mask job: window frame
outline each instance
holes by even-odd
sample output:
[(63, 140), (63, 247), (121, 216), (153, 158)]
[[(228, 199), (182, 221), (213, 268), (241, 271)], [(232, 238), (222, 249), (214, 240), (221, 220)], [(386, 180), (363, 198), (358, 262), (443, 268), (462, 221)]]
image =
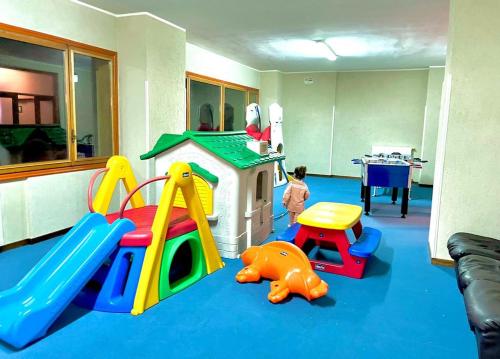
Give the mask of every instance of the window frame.
[(245, 92), (246, 107), (249, 105), (250, 93), (255, 94), (259, 100), (259, 89), (221, 80), (215, 78), (186, 71), (186, 129), (191, 131), (190, 124), (190, 114), (191, 80), (207, 84), (219, 86), (220, 90), (219, 117), (219, 132), (224, 132), (224, 115), (225, 93), (225, 89), (228, 88)]
[[(37, 176), (86, 170), (104, 167), (110, 156), (101, 157), (77, 158), (77, 142), (75, 137), (77, 125), (75, 107), (73, 77), (69, 75), (74, 73), (73, 57), (75, 53), (107, 60), (111, 62), (112, 67), (110, 83), (111, 87), (111, 111), (112, 117), (111, 122), (113, 144), (112, 149), (112, 155), (117, 155), (119, 151), (118, 108), (118, 74), (117, 53), (113, 51), (55, 36), (11, 25), (0, 23), (0, 38), (8, 39), (46, 47), (62, 51), (64, 58), (64, 96), (63, 100), (66, 111), (66, 123), (68, 159), (28, 163), (24, 163), (0, 166), (0, 181), (22, 179)], [(59, 123), (63, 120), (59, 117)]]

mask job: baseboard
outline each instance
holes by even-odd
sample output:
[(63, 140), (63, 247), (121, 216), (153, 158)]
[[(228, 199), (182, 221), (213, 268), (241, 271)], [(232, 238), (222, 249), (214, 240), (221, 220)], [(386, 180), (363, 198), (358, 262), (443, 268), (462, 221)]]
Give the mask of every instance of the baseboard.
[[(328, 178), (350, 179), (352, 179), (360, 180), (362, 178), (358, 176), (346, 176), (334, 175), (330, 175), (311, 173), (307, 173), (307, 176), (317, 177)], [(289, 175), (293, 176), (294, 173), (292, 172), (288, 172)]]
[(71, 228), (70, 226), (69, 228), (67, 228), (50, 233), (46, 235), (45, 235), (30, 239), (28, 239), (29, 244), (34, 244), (53, 238), (57, 236), (63, 235), (67, 233)]
[(30, 244), (28, 239), (26, 239), (21, 241), (20, 241), (9, 244), (2, 246), (0, 246), (0, 253), (13, 249), (24, 246), (25, 245)]
[(329, 176), (333, 178), (346, 179), (350, 179), (361, 180), (361, 177), (359, 176), (346, 176), (334, 175)]
[(433, 188), (433, 185), (423, 184), (418, 184), (419, 187), (429, 188)]
[(68, 232), (71, 228), (67, 228), (55, 232), (49, 233), (49, 234), (30, 239), (27, 239), (16, 242), (2, 246), (0, 246), (0, 253), (27, 245), (35, 244), (64, 234)]
[(455, 266), (455, 262), (452, 260), (435, 258), (431, 258), (431, 264), (433, 265), (449, 267), (453, 267)]
[[(311, 173), (307, 173), (307, 176), (321, 177), (326, 178), (330, 178), (349, 179), (354, 179), (359, 180), (362, 178), (359, 176), (348, 176), (334, 175), (330, 175)], [(420, 187), (429, 188), (433, 188), (433, 185), (424, 184), (420, 184), (416, 181), (412, 181), (413, 185), (417, 185)], [(286, 172), (290, 175), (293, 176), (294, 172)]]
[(428, 241), (427, 245), (428, 244), (427, 248), (428, 248), (429, 257), (431, 258), (431, 263), (432, 265), (449, 267), (453, 267), (455, 266), (455, 262), (452, 260), (436, 258), (433, 258), (431, 254), (432, 253), (431, 251), (430, 244)]

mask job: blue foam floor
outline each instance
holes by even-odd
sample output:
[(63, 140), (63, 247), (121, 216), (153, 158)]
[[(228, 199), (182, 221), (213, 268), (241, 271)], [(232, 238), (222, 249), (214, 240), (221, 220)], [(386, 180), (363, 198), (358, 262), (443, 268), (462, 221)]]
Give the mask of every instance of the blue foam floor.
[[(414, 186), (407, 219), (399, 218), (399, 206), (391, 206), (389, 196), (373, 198), (371, 216), (362, 218), (363, 225), (382, 230), (382, 241), (373, 258), (369, 261), (364, 278), (360, 280), (323, 273), (318, 273), (331, 286), (328, 296), (309, 303), (297, 295), (281, 304), (273, 305), (266, 299), (270, 284), (266, 281), (259, 284), (238, 284), (233, 277), (242, 267), (240, 260), (225, 260), (226, 267), (178, 294), (163, 301), (140, 316), (87, 311), (71, 305), (52, 328), (50, 335), (21, 351), (15, 351), (0, 343), (0, 357), (44, 358), (49, 357), (95, 358), (165, 357), (178, 358), (260, 358), (275, 357), (284, 358), (476, 358), (475, 339), (468, 326), (462, 299), (457, 289), (453, 269), (431, 266), (427, 246), (431, 198), (431, 189)], [(0, 254), (0, 291), (11, 287), (52, 247), (54, 239), (31, 246), (27, 246)], [(307, 205), (320, 201), (329, 201), (359, 204), (359, 182), (354, 180), (308, 177), (306, 181), (312, 193)], [(284, 213), (280, 203), (283, 187), (275, 190), (275, 214)], [(276, 231), (270, 238), (286, 228), (288, 220), (286, 216), (275, 222)]]

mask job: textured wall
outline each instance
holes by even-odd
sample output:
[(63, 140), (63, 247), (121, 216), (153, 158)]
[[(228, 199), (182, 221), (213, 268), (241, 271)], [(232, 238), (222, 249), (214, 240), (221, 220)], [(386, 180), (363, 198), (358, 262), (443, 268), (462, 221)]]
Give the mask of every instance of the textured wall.
[[(332, 124), (335, 104), (337, 73), (301, 73), (297, 74), (283, 74), (283, 128), (287, 157), (287, 169), (291, 172), (295, 166), (306, 165), (309, 173), (322, 174), (330, 174), (330, 152), (332, 137)], [(304, 78), (312, 78), (313, 83), (308, 85), (304, 83)]]
[[(416, 71), (385, 71), (363, 72), (281, 74), (284, 114), (284, 133), (287, 152), (287, 161), (289, 169), (300, 164), (306, 164), (311, 173), (330, 175), (359, 176), (359, 168), (351, 164), (351, 159), (371, 152), (371, 145), (402, 145), (411, 146), (417, 150), (417, 155), (421, 155), (421, 146), (427, 89), (428, 70)], [(262, 94), (272, 93), (275, 81), (268, 81), (269, 73), (262, 73)], [(307, 86), (304, 82), (305, 78), (312, 79), (313, 83)]]
[[(152, 148), (161, 134), (166, 133), (182, 133), (185, 129), (185, 91), (184, 87), (185, 71), (185, 32), (176, 28), (171, 27), (148, 16), (138, 16), (119, 18), (117, 28), (118, 50), (120, 61), (120, 109), (121, 127), (120, 136), (121, 142), (120, 147), (123, 154), (128, 157), (137, 176), (140, 181), (153, 176), (153, 160), (141, 161), (138, 157)], [(155, 188), (151, 185), (147, 193), (153, 194)]]
[(500, 91), (500, 48), (498, 44), (500, 2), (496, 0), (483, 0), (480, 7), (473, 0), (451, 0), (449, 41), (446, 70), (446, 78), (451, 78), (451, 93), (448, 118), (440, 118), (439, 136), (445, 138), (444, 143), (439, 143), (438, 152), (443, 151), (443, 167), (438, 177), (442, 178), (442, 183), (435, 182), (433, 198), (438, 202), (438, 210), (433, 212), (430, 241), (433, 256), (439, 258), (449, 258), (446, 243), (451, 234), (461, 231), (500, 238), (499, 204), (500, 198), (498, 190), (499, 178), (497, 150), (500, 145), (500, 109), (498, 95)]
[(148, 18), (148, 25), (146, 33), (147, 47), (147, 75), (149, 84), (151, 132), (150, 145), (154, 145), (161, 134), (166, 133), (182, 133), (186, 128), (185, 123), (186, 107), (185, 88), (186, 50), (186, 32), (167, 25), (152, 18)]
[(283, 106), (283, 73), (276, 71), (272, 71), (270, 72), (262, 72), (260, 81), (261, 87), (259, 95), (259, 103), (261, 107), (262, 112), (261, 116), (262, 122), (266, 127), (269, 122), (269, 106), (273, 103), (277, 103), (281, 106)]
[(238, 84), (255, 88), (260, 88), (260, 72), (254, 69), (227, 58), (219, 55), (212, 52), (189, 43), (186, 43), (186, 71), (195, 73)]
[(57, 36), (104, 48), (111, 50), (116, 50), (115, 18), (106, 14), (101, 13), (74, 3), (68, 0), (24, 0), (20, 1), (4, 0), (0, 0), (0, 22), (9, 24)]
[(149, 140), (150, 132), (150, 123), (145, 121), (147, 112), (146, 105), (147, 55), (146, 29), (149, 19), (145, 16), (136, 16), (132, 17), (119, 18), (117, 24), (117, 47), (119, 59), (119, 84), (120, 106), (120, 153), (128, 158), (140, 182), (148, 177), (146, 162), (139, 159), (140, 154), (150, 151), (151, 145)]
[(426, 99), (428, 70), (422, 70), (410, 71), (343, 72), (338, 74), (337, 84), (333, 152), (333, 174), (344, 176), (359, 176), (359, 168), (351, 164), (350, 160), (371, 152), (371, 145), (411, 146), (417, 150), (416, 155), (421, 155), (421, 146), (424, 114)]
[(422, 138), (422, 149), (420, 157), (428, 161), (420, 172), (419, 180), (419, 184), (432, 185), (434, 181), (434, 175), (436, 159), (436, 154), (437, 138), (441, 100), (442, 88), (444, 76), (444, 68), (430, 68), (429, 71), (427, 91), (426, 109), (425, 114), (424, 126)]

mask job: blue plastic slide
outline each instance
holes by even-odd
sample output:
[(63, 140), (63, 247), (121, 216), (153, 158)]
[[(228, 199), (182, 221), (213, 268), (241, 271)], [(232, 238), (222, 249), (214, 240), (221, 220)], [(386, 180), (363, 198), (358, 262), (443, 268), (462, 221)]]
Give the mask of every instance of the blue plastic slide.
[(132, 222), (126, 219), (120, 219), (109, 225), (104, 216), (96, 213), (90, 213), (83, 217), (39, 262), (15, 287), (0, 293), (0, 339), (17, 348), (23, 347), (29, 343), (45, 335), (51, 325), (92, 277), (102, 264), (113, 252), (124, 233), (134, 230), (135, 226)]

